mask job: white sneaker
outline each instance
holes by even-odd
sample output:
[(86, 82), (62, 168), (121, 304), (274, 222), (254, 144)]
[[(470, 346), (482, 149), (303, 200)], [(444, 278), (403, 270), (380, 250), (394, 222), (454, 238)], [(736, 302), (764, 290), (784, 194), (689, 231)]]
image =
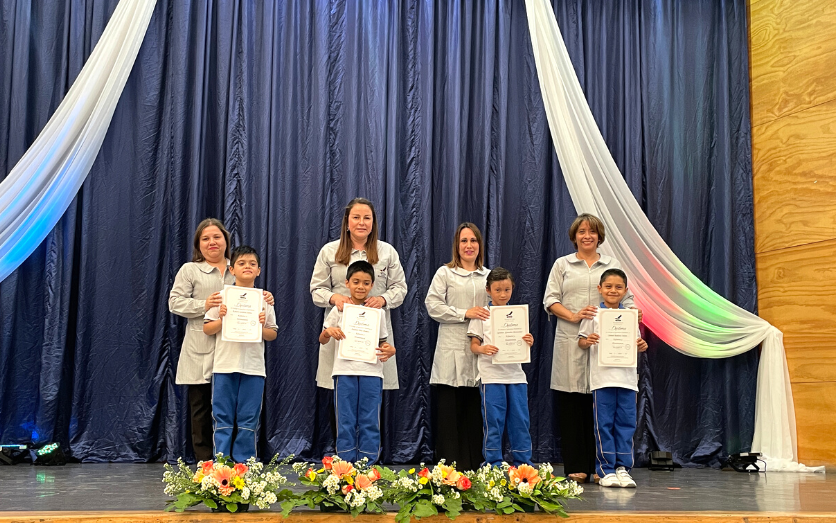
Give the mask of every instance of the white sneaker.
[(618, 477), (615, 473), (610, 473), (600, 478), (598, 484), (603, 487), (622, 487), (621, 483)]
[(627, 471), (625, 467), (617, 467), (615, 474), (619, 482), (621, 487), (632, 488), (636, 488), (637, 484)]

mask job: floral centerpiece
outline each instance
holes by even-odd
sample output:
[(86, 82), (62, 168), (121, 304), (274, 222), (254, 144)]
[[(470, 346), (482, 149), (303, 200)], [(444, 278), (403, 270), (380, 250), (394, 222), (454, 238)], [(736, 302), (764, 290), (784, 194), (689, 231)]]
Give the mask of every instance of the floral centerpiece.
[(340, 460), (338, 456), (323, 458), (321, 467), (315, 468), (315, 463), (300, 462), (293, 464), (293, 469), (298, 475), (301, 484), (315, 487), (281, 503), (282, 515), (286, 517), (293, 508), (305, 505), (311, 508), (320, 507), (321, 510), (328, 511), (332, 510), (350, 512), (354, 518), (361, 513), (383, 513), (383, 489), (387, 480), (382, 478), (394, 478), (394, 474), (391, 470), (378, 466), (369, 467), (365, 458), (355, 463)]
[(417, 519), (435, 515), (441, 512), (445, 513), (450, 519), (454, 519), (463, 509), (463, 502), (467, 501), (466, 494), (471, 488), (472, 483), (468, 475), (457, 471), (454, 464), (450, 466), (446, 465), (445, 460), (441, 461), (430, 469), (421, 464), (418, 472), (414, 469), (400, 471), (391, 483), (387, 498), (400, 508), (395, 520), (399, 523), (407, 523), (413, 516)]
[(261, 509), (269, 508), (271, 504), (294, 497), (290, 490), (280, 488), (288, 483), (286, 478), (278, 472), (279, 467), (288, 464), (292, 457), (279, 461), (277, 455), (266, 465), (251, 458), (245, 463), (236, 463), (229, 458), (218, 453), (215, 461), (202, 461), (197, 464), (197, 470), (193, 471), (180, 457), (176, 469), (169, 464), (165, 465), (163, 481), (166, 485), (164, 491), (168, 495), (176, 498), (166, 501), (166, 511), (175, 510), (182, 513), (186, 508), (203, 503), (214, 511), (238, 512), (248, 510), (250, 504), (254, 504)]
[(575, 482), (562, 477), (553, 476), (553, 467), (547, 463), (540, 465), (538, 469), (526, 464), (514, 467), (504, 463), (500, 466), (485, 466), (479, 469), (474, 476), (474, 484), (473, 493), (469, 496), (477, 510), (493, 510), (500, 514), (509, 514), (519, 511), (532, 511), (536, 505), (546, 513), (568, 517), (565, 508), (565, 499), (578, 499), (584, 489)]

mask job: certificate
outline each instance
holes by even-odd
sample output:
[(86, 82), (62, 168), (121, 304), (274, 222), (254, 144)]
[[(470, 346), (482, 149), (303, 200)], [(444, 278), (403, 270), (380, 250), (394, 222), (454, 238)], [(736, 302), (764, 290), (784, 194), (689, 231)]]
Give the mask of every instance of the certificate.
[(346, 337), (338, 341), (337, 350), (337, 357), (341, 359), (371, 363), (377, 363), (377, 350), (379, 343), (380, 325), (381, 317), (380, 310), (346, 303), (343, 307), (341, 328)]
[(521, 338), (529, 332), (528, 309), (527, 305), (517, 305), (495, 306), (490, 307), (490, 324), (491, 330), (490, 335), (492, 344), (500, 350), (492, 358), (492, 363), (499, 364), (526, 363), (530, 362), (530, 346)]
[(637, 367), (638, 316), (638, 311), (634, 309), (619, 309), (599, 308), (597, 312), (599, 326), (598, 361), (599, 366), (622, 367)]
[(222, 294), (222, 302), (227, 308), (227, 312), (223, 319), (221, 335), (223, 341), (253, 343), (262, 341), (262, 326), (258, 319), (263, 307), (263, 293), (261, 289), (252, 288), (229, 285), (225, 285)]

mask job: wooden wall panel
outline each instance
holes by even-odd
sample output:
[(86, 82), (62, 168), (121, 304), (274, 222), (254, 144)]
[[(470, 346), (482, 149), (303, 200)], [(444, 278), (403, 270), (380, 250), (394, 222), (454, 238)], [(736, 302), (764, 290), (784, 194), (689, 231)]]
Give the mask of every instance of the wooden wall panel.
[(764, 0), (750, 3), (751, 92), (752, 122), (755, 126), (833, 99), (836, 85), (836, 2), (829, 0)]
[(799, 460), (803, 463), (810, 465), (832, 464), (836, 462), (836, 438), (834, 438), (834, 428), (836, 428), (836, 382), (826, 382), (822, 383), (794, 383), (792, 387), (795, 406), (796, 420), (798, 438)]
[(836, 238), (836, 98), (820, 105), (753, 128), (753, 172), (755, 232), (755, 252), (762, 252)]
[(757, 255), (757, 272), (760, 316), (783, 331), (791, 380), (795, 382), (810, 381), (836, 381), (836, 304), (834, 298), (836, 287), (836, 240), (823, 242)]
[(836, 369), (836, 307), (831, 304), (836, 278), (836, 73), (836, 2), (813, 0), (749, 0), (751, 102), (755, 236), (760, 315), (783, 331), (790, 377), (793, 384), (800, 461), (811, 465), (836, 463)]

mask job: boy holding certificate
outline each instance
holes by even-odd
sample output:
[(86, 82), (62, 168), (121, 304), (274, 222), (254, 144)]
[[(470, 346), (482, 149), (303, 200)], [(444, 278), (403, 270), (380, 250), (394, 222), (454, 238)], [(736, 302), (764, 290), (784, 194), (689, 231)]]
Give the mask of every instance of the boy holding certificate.
[[(205, 315), (203, 330), (206, 335), (215, 335), (223, 330), (223, 335), (216, 340), (212, 384), (212, 413), (214, 421), (213, 441), (215, 454), (230, 456), (239, 463), (257, 455), (257, 436), (266, 374), (263, 340), (271, 341), (277, 338), (277, 329), (274, 307), (263, 302), (261, 289), (254, 289), (254, 281), (260, 273), (260, 258), (255, 250), (248, 246), (239, 246), (232, 251), (229, 271), (235, 278), (235, 284), (224, 288), (222, 304), (208, 310)], [(237, 422), (237, 433), (233, 441), (233, 429)]]
[(369, 465), (376, 463), (380, 452), (380, 428), (379, 424), (383, 382), (383, 363), (395, 354), (395, 348), (386, 341), (388, 334), (383, 310), (363, 306), (373, 286), (375, 278), (374, 268), (368, 261), (360, 260), (349, 265), (346, 275), (346, 285), (350, 293), (350, 303), (344, 304), (342, 312), (335, 306), (325, 319), (319, 341), (323, 346), (332, 338), (338, 341), (332, 374), (334, 381), (335, 407), (337, 420), (336, 453), (343, 461), (354, 462), (365, 457), (369, 459)]
[(628, 470), (633, 466), (633, 437), (636, 426), (636, 399), (638, 387), (636, 354), (647, 350), (647, 343), (639, 337), (637, 312), (619, 305), (627, 292), (627, 276), (621, 269), (608, 269), (602, 273), (598, 287), (602, 300), (597, 315), (592, 319), (583, 319), (579, 327), (578, 344), (581, 349), (590, 349), (590, 388), (593, 394), (595, 437), (597, 463), (596, 471), (600, 478), (599, 485), (606, 487), (637, 487)]
[[(503, 462), (502, 443), (503, 433), (507, 432), (514, 465), (531, 464), (531, 443), (526, 374), (522, 370), (521, 363), (530, 361), (529, 351), (534, 342), (533, 336), (528, 331), (527, 306), (508, 306), (513, 290), (514, 280), (508, 269), (497, 267), (488, 273), (486, 289), (491, 301), (491, 315), (487, 320), (473, 319), (469, 322), (468, 335), (471, 339), (471, 351), (478, 355), (477, 365), (481, 380), (482, 412), (484, 433), (483, 444), (483, 456), (486, 464), (499, 465)], [(492, 335), (504, 340), (502, 352), (516, 352), (513, 357), (502, 359), (497, 345), (501, 342)], [(501, 364), (497, 360), (508, 361)]]

